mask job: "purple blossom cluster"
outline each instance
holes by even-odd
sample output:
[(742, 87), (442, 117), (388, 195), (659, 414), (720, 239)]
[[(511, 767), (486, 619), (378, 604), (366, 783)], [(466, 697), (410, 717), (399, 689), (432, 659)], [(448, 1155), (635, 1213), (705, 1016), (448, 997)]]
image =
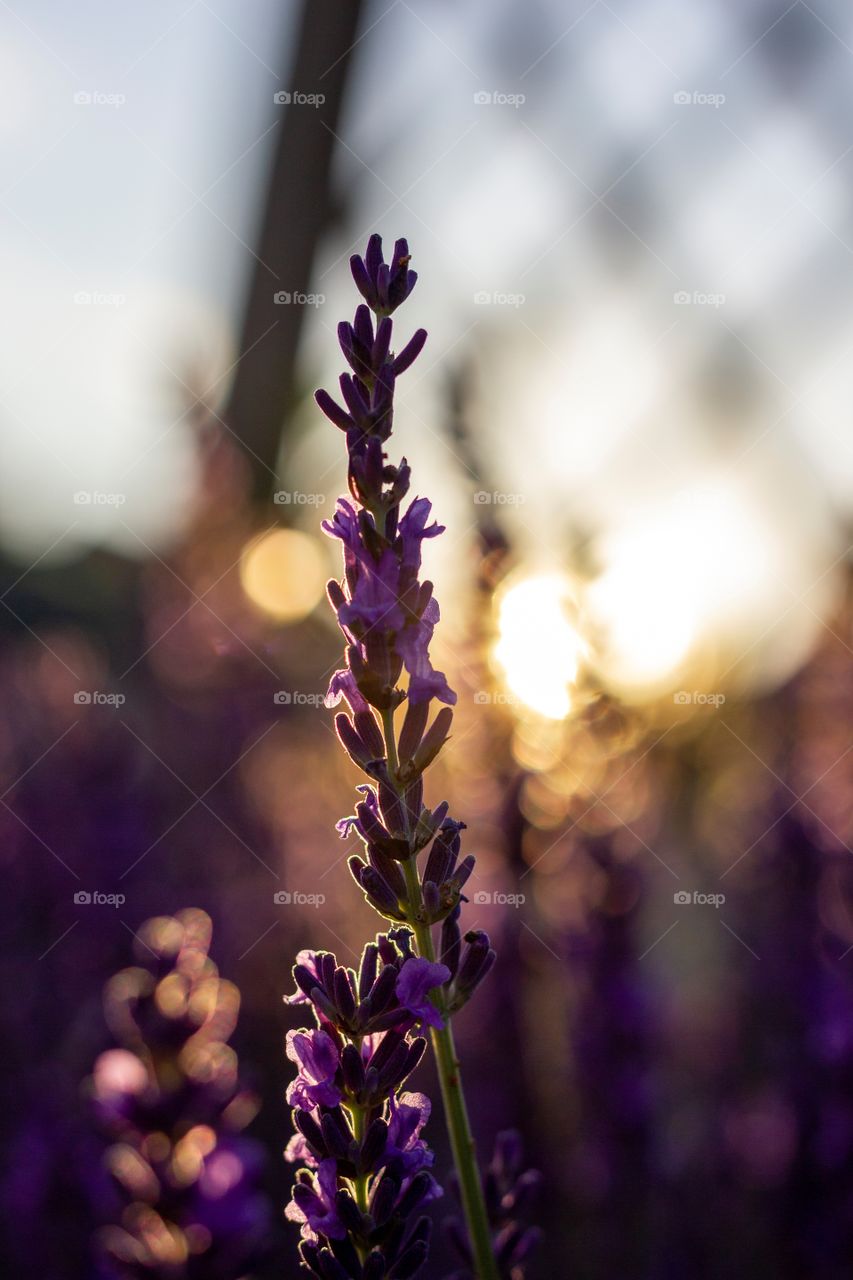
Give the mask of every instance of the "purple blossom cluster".
[[(353, 373), (341, 374), (340, 386), (347, 412), (322, 389), (315, 394), (321, 408), (346, 434), (352, 502), (340, 498), (334, 518), (323, 523), (324, 531), (343, 542), (344, 581), (328, 583), (328, 594), (346, 642), (346, 666), (332, 675), (327, 702), (332, 707), (345, 700), (350, 712), (336, 715), (336, 730), (345, 750), (371, 781), (358, 787), (361, 797), (354, 815), (342, 819), (336, 828), (343, 839), (354, 831), (364, 843), (364, 854), (349, 859), (350, 870), (372, 906), (387, 919), (419, 927), (443, 922), (439, 957), (447, 969), (438, 1002), (447, 1015), (460, 1009), (495, 961), (486, 933), (469, 933), (464, 949), (458, 922), (463, 887), (474, 869), (474, 857), (459, 858), (462, 823), (449, 817), (446, 801), (431, 810), (425, 806), (423, 775), (449, 738), (456, 696), (442, 672), (433, 669), (428, 648), (440, 613), (431, 582), (419, 580), (423, 540), (443, 533), (443, 527), (429, 522), (431, 503), (415, 497), (401, 516), (400, 506), (410, 487), (410, 469), (405, 458), (396, 466), (389, 464), (382, 446), (391, 434), (395, 378), (411, 365), (426, 341), (426, 331), (418, 329), (397, 357), (391, 352), (392, 313), (410, 294), (416, 281), (405, 239), (396, 241), (390, 264), (384, 262), (380, 236), (373, 235), (363, 259), (356, 255), (351, 260), (352, 275), (366, 302), (357, 308), (354, 322), (338, 325), (339, 343)], [(403, 870), (429, 845), (429, 849), (415, 901)], [(431, 1000), (424, 1020), (436, 1028), (442, 1024)], [(406, 704), (399, 736), (394, 732), (393, 713)], [(444, 703), (430, 723), (431, 703)]]
[[(457, 700), (443, 673), (433, 670), (428, 649), (440, 613), (431, 582), (418, 582), (423, 541), (443, 533), (443, 527), (429, 520), (432, 505), (426, 498), (415, 498), (401, 517), (400, 504), (410, 488), (410, 469), (405, 458), (397, 466), (389, 464), (383, 448), (392, 431), (394, 390), (397, 377), (409, 368), (425, 344), (427, 333), (419, 328), (397, 356), (391, 351), (393, 311), (410, 295), (418, 276), (408, 268), (410, 257), (405, 239), (396, 242), (390, 265), (383, 262), (381, 237), (371, 236), (364, 259), (354, 255), (351, 262), (354, 279), (366, 302), (357, 308), (353, 324), (338, 325), (339, 343), (352, 372), (340, 375), (340, 387), (345, 409), (323, 390), (316, 392), (316, 401), (332, 422), (345, 432), (349, 462), (348, 480), (353, 502), (340, 498), (334, 518), (322, 524), (325, 531), (343, 543), (344, 583), (330, 582), (329, 597), (347, 643), (347, 668), (335, 674), (329, 692), (333, 702), (345, 695), (354, 714), (367, 712), (367, 703), (381, 712), (394, 708), (407, 698), (410, 708), (437, 699), (452, 706)], [(408, 676), (408, 692), (396, 687), (404, 668)], [(441, 719), (436, 735), (451, 722), (449, 714)], [(365, 747), (376, 746), (376, 735), (368, 734)]]
[(302, 1163), (285, 1216), (301, 1225), (303, 1261), (318, 1277), (372, 1279), (413, 1276), (425, 1260), (430, 1233), (429, 1218), (414, 1216), (421, 1207), (442, 1193), (430, 1172), (434, 1156), (420, 1134), (430, 1116), (430, 1101), (421, 1093), (402, 1091), (427, 1044), (417, 1030), (438, 1017), (428, 994), (449, 977), (446, 967), (413, 955), (408, 930), (397, 929), (365, 946), (358, 972), (339, 965), (331, 953), (300, 952), (294, 972), (298, 990), (287, 1002), (310, 1005), (318, 1025), (287, 1032), (287, 1056), (299, 1069), (287, 1092), (297, 1131), (287, 1147), (286, 1159)]
[(332, 676), (326, 705), (347, 704), (334, 721), (341, 744), (366, 777), (354, 813), (337, 824), (342, 839), (356, 833), (364, 849), (349, 859), (350, 870), (370, 905), (395, 926), (365, 947), (357, 973), (338, 964), (332, 955), (303, 953), (295, 969), (299, 1001), (309, 1001), (319, 1025), (289, 1033), (287, 1052), (300, 1070), (288, 1093), (297, 1133), (287, 1153), (307, 1166), (298, 1175), (288, 1216), (302, 1224), (302, 1260), (323, 1280), (402, 1280), (417, 1273), (427, 1256), (429, 1221), (412, 1215), (441, 1192), (428, 1169), (433, 1160), (420, 1135), (430, 1110), (424, 1095), (400, 1092), (424, 1050), (427, 1029), (432, 1040), (465, 1215), (469, 1253), (482, 1280), (510, 1274), (496, 1260), (449, 1020), (468, 1000), (496, 962), (488, 936), (478, 929), (462, 936), (460, 913), (474, 858), (460, 858), (463, 823), (450, 818), (446, 802), (432, 809), (424, 804), (424, 774), (448, 739), (456, 696), (430, 658), (430, 645), (440, 613), (431, 582), (420, 580), (423, 542), (442, 533), (425, 498), (415, 497), (400, 511), (411, 484), (408, 461), (391, 464), (383, 447), (392, 433), (395, 383), (422, 350), (427, 334), (421, 329), (394, 355), (392, 313), (410, 294), (416, 282), (406, 240), (398, 240), (386, 264), (379, 235), (373, 235), (364, 257), (351, 258), (352, 275), (363, 298), (352, 323), (339, 324), (337, 337), (350, 370), (340, 377), (341, 404), (321, 389), (315, 396), (325, 414), (347, 437), (349, 498), (341, 498), (324, 531), (343, 545), (343, 580), (329, 582), (328, 595), (344, 637), (346, 665)]
[(237, 1280), (262, 1259), (269, 1230), (269, 1205), (257, 1188), (263, 1164), (259, 1147), (239, 1133), (255, 1114), (255, 1101), (240, 1084), (236, 1054), (227, 1042), (236, 1022), (240, 994), (232, 984), (222, 980), (208, 954), (211, 929), (209, 917), (199, 909), (150, 920), (138, 931), (137, 966), (120, 971), (108, 984), (105, 997), (106, 1014), (119, 1046), (102, 1053), (95, 1063), (91, 1087), (97, 1122), (112, 1141), (104, 1159), (121, 1198), (120, 1220), (101, 1229), (96, 1243), (105, 1274), (135, 1280)]

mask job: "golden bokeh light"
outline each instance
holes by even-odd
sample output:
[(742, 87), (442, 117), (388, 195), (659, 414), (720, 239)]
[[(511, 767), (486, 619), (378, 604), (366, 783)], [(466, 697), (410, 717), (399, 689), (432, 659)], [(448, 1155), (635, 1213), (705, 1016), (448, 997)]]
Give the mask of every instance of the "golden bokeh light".
[(498, 638), (494, 648), (494, 657), (511, 692), (530, 710), (547, 719), (560, 721), (568, 715), (572, 706), (572, 690), (577, 679), (580, 661), (585, 652), (585, 645), (573, 621), (574, 603), (571, 582), (560, 573), (546, 573), (524, 579), (508, 586), (498, 603)]
[(103, 1052), (95, 1062), (94, 1075), (98, 1096), (107, 1097), (120, 1096), (124, 1094), (140, 1094), (148, 1083), (148, 1074), (145, 1066), (137, 1055), (121, 1048), (116, 1048)]
[(627, 697), (653, 697), (674, 687), (675, 682), (747, 633), (750, 614), (762, 601), (781, 568), (772, 533), (736, 485), (710, 482), (676, 494), (655, 512), (615, 530), (601, 545), (603, 572), (589, 584), (584, 597), (585, 611), (595, 635), (596, 665), (605, 684)]
[(271, 529), (253, 539), (244, 550), (240, 566), (240, 581), (246, 595), (256, 607), (279, 622), (297, 622), (312, 612), (322, 597), (327, 577), (327, 566), (318, 540), (302, 532), (291, 529)]
[(509, 581), (497, 600), (498, 638), (492, 656), (509, 693), (523, 707), (550, 721), (563, 721), (576, 706), (581, 665), (603, 689), (629, 703), (644, 704), (670, 694), (687, 681), (708, 690), (727, 673), (778, 608), (787, 569), (784, 540), (775, 521), (737, 477), (720, 473), (673, 494), (650, 510), (634, 513), (598, 539), (596, 553), (600, 571), (582, 586), (556, 570)]
[(672, 546), (664, 531), (653, 528), (621, 544), (601, 577), (591, 584), (587, 594), (588, 604), (601, 638), (602, 668), (608, 681), (622, 690), (656, 690), (680, 669), (696, 637), (696, 616), (681, 587), (689, 566), (679, 567), (680, 551)]
[(155, 1000), (158, 1010), (166, 1017), (172, 1019), (180, 1018), (186, 1012), (188, 995), (187, 984), (184, 978), (176, 973), (172, 973), (162, 980), (155, 989)]

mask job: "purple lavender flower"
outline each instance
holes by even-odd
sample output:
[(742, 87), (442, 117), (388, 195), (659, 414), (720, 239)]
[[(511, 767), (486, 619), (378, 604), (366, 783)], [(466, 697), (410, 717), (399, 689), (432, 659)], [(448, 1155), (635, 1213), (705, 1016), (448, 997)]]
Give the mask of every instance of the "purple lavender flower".
[(408, 268), (410, 257), (407, 241), (403, 238), (396, 241), (390, 264), (386, 265), (383, 259), (381, 237), (375, 234), (370, 237), (364, 259), (355, 255), (351, 260), (351, 268), (356, 285), (370, 307), (378, 314), (388, 315), (411, 294), (418, 276)]
[(299, 1074), (288, 1088), (287, 1100), (290, 1105), (309, 1110), (318, 1105), (335, 1106), (341, 1101), (341, 1092), (333, 1082), (340, 1065), (340, 1056), (337, 1046), (328, 1034), (321, 1029), (306, 1031), (288, 1031), (286, 1039), (286, 1054), (289, 1059), (298, 1064)]
[(293, 1197), (284, 1214), (289, 1220), (301, 1223), (301, 1237), (316, 1244), (320, 1235), (336, 1240), (346, 1238), (346, 1229), (337, 1212), (336, 1203), (338, 1170), (336, 1160), (330, 1157), (318, 1163), (316, 1174), (302, 1176), (294, 1188)]
[[(318, 966), (318, 954), (311, 950), (306, 949), (298, 952), (296, 958), (296, 967), (305, 974), (309, 989), (311, 978), (318, 984), (322, 981)], [(293, 1004), (305, 1003), (309, 1001), (309, 993), (299, 985), (292, 996), (285, 998), (286, 1003)]]
[[(420, 963), (410, 950), (410, 931), (402, 929), (379, 937), (365, 947), (357, 973), (338, 964), (329, 952), (300, 952), (294, 971), (297, 990), (287, 1003), (312, 1007), (318, 1026), (287, 1033), (287, 1053), (300, 1072), (287, 1091), (297, 1133), (287, 1146), (286, 1159), (301, 1165), (286, 1214), (301, 1226), (303, 1264), (319, 1276), (376, 1277), (414, 1275), (426, 1255), (429, 1221), (413, 1217), (418, 1209), (441, 1193), (428, 1170), (434, 1159), (420, 1134), (429, 1116), (429, 1104), (422, 1095), (400, 1091), (421, 1058), (426, 1043), (415, 1031), (418, 1017), (396, 994), (403, 973)], [(440, 983), (446, 971), (433, 976)]]
[[(424, 804), (424, 774), (449, 737), (456, 695), (431, 661), (430, 646), (440, 614), (431, 583), (420, 579), (423, 542), (442, 533), (424, 496), (400, 510), (411, 484), (407, 460), (392, 464), (383, 448), (392, 433), (396, 379), (408, 369), (424, 346), (427, 334), (419, 329), (395, 355), (391, 314), (409, 296), (416, 282), (406, 240), (398, 240), (386, 264), (379, 236), (373, 235), (364, 256), (351, 259), (352, 274), (365, 302), (337, 332), (349, 370), (340, 377), (341, 404), (322, 389), (315, 394), (320, 409), (346, 435), (350, 498), (341, 498), (323, 530), (342, 544), (344, 578), (328, 583), (328, 595), (344, 637), (346, 666), (334, 672), (326, 705), (348, 704), (334, 720), (341, 744), (366, 776), (354, 814), (337, 823), (340, 836), (359, 835), (365, 851), (349, 859), (350, 870), (371, 906), (397, 926), (365, 948), (357, 975), (326, 953), (301, 958), (294, 971), (299, 1002), (310, 1001), (320, 1030), (296, 1032), (288, 1047), (301, 1072), (288, 1094), (300, 1139), (287, 1152), (309, 1166), (299, 1174), (290, 1215), (303, 1223), (302, 1262), (325, 1280), (407, 1280), (426, 1258), (429, 1220), (408, 1223), (415, 1210), (441, 1192), (427, 1168), (432, 1159), (419, 1134), (430, 1111), (426, 1098), (398, 1092), (424, 1048), (414, 1029), (430, 1027), (478, 1280), (497, 1280), (498, 1270), (449, 1020), (466, 1003), (495, 961), (485, 933), (470, 933), (462, 940), (458, 919), (473, 858), (459, 859), (462, 824), (449, 818), (446, 802), (431, 810)], [(441, 950), (437, 956), (431, 928), (442, 925)], [(393, 717), (406, 704), (399, 731)], [(417, 856), (429, 847), (423, 872)]]
[[(428, 524), (432, 504), (425, 498), (415, 499), (401, 517), (398, 509), (409, 488), (409, 469), (405, 459), (397, 466), (388, 465), (381, 445), (391, 434), (395, 378), (411, 365), (425, 343), (426, 333), (419, 329), (396, 359), (391, 352), (392, 322), (388, 316), (412, 290), (417, 276), (408, 269), (409, 256), (405, 241), (398, 241), (389, 267), (382, 262), (380, 237), (373, 236), (364, 259), (352, 258), (353, 275), (366, 300), (378, 315), (375, 330), (368, 306), (358, 307), (354, 324), (339, 326), (340, 345), (354, 373), (342, 375), (341, 388), (345, 410), (324, 391), (316, 392), (317, 403), (327, 416), (347, 433), (350, 487), (354, 502), (341, 498), (332, 520), (323, 522), (324, 531), (343, 542), (345, 581), (329, 583), (329, 595), (348, 645), (348, 669), (364, 700), (381, 711), (401, 701), (394, 687), (404, 667), (410, 678), (408, 696), (412, 705), (436, 699), (452, 705), (456, 699), (443, 674), (432, 669), (428, 649), (439, 614), (430, 583), (418, 583), (423, 539), (437, 536), (444, 530), (436, 523)], [(329, 699), (339, 698), (345, 673), (337, 672), (330, 686)]]
[[(439, 524), (425, 525), (432, 505), (425, 499), (415, 499), (399, 522), (398, 533), (392, 544), (380, 549), (378, 556), (369, 552), (363, 538), (363, 523), (349, 500), (341, 498), (333, 519), (322, 523), (325, 533), (340, 540), (344, 546), (345, 583), (330, 583), (329, 593), (344, 635), (357, 657), (348, 652), (351, 676), (365, 700), (380, 708), (391, 696), (387, 686), (398, 678), (403, 667), (411, 677), (408, 695), (411, 704), (436, 698), (452, 706), (457, 701), (443, 674), (432, 669), (428, 649), (440, 614), (429, 583), (419, 584), (417, 578), (421, 560), (421, 541), (444, 532)], [(334, 702), (351, 682), (346, 680), (347, 672), (337, 671), (332, 678), (328, 697)], [(382, 674), (388, 677), (385, 688), (371, 692), (370, 665), (380, 658)]]
[(446, 983), (450, 978), (450, 971), (445, 965), (431, 962), (422, 958), (416, 958), (408, 961), (402, 968), (396, 984), (396, 994), (400, 1003), (425, 1025), (440, 1028), (444, 1026), (444, 1022), (430, 996), (430, 992)]
[(413, 1173), (433, 1163), (434, 1155), (420, 1136), (421, 1131), (429, 1119), (431, 1112), (431, 1101), (422, 1093), (405, 1092), (389, 1099), (389, 1116), (386, 1153), (389, 1159), (394, 1160), (405, 1173)]

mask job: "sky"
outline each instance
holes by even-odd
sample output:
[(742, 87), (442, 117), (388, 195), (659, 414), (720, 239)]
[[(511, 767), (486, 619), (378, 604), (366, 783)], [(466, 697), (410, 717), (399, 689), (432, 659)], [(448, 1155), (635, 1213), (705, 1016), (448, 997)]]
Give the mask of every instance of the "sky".
[[(473, 370), (472, 429), (521, 559), (531, 572), (564, 568), (582, 542), (600, 580), (590, 601), (598, 625), (623, 633), (650, 597), (669, 635), (714, 623), (713, 644), (722, 653), (756, 639), (744, 672), (780, 678), (808, 652), (836, 598), (853, 493), (849, 304), (853, 21), (841, 3), (589, 3), (377, 0), (366, 6), (333, 173), (346, 217), (321, 250), (302, 357), (306, 388), (337, 373), (334, 324), (353, 307), (346, 257), (374, 230), (409, 237), (422, 280), (405, 320), (430, 329), (429, 347), (401, 389), (398, 433), (452, 531), (434, 571), (452, 587), (475, 522), (474, 483), (442, 429), (448, 376)], [(302, 88), (297, 67), (284, 87), (273, 66), (297, 10), (268, 1), (196, 0), (181, 6), (156, 1), (145, 6), (44, 3), (0, 9), (0, 145), (3, 149), (1, 265), (7, 288), (1, 329), (0, 538), (20, 564), (72, 558), (101, 542), (137, 557), (170, 545), (184, 521), (196, 467), (182, 396), (201, 379), (226, 393), (270, 147), (279, 112), (275, 91)], [(280, 463), (307, 488), (338, 489), (335, 441), (307, 405)]]

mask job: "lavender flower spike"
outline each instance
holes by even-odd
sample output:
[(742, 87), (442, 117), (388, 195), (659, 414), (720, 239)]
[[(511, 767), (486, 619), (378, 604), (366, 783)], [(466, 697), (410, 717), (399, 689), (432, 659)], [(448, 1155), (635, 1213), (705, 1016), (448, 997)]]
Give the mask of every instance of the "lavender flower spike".
[[(538, 1227), (529, 1225), (530, 1213), (535, 1204), (541, 1184), (541, 1175), (534, 1169), (522, 1170), (523, 1152), (519, 1134), (512, 1129), (497, 1134), (493, 1158), (486, 1169), (484, 1178), (488, 1215), (493, 1237), (493, 1244), (500, 1275), (508, 1280), (524, 1280), (524, 1265), (537, 1245), (541, 1234)], [(455, 1273), (446, 1280), (472, 1280), (472, 1254), (467, 1234), (458, 1219), (450, 1218), (444, 1224), (446, 1232), (466, 1265)], [(454, 1182), (453, 1190), (458, 1194), (458, 1186)]]
[(426, 1042), (415, 1032), (423, 1009), (411, 1009), (397, 992), (423, 991), (443, 980), (448, 972), (442, 965), (425, 978), (418, 968), (423, 962), (411, 953), (409, 931), (403, 930), (379, 937), (365, 947), (357, 973), (340, 966), (331, 953), (300, 953), (294, 972), (298, 992), (286, 1002), (311, 1006), (318, 1027), (288, 1032), (287, 1055), (298, 1064), (299, 1074), (288, 1090), (296, 1132), (286, 1151), (286, 1159), (301, 1166), (285, 1216), (300, 1225), (302, 1265), (318, 1277), (361, 1280), (414, 1276), (426, 1258), (431, 1223), (417, 1211), (442, 1192), (429, 1171), (434, 1157), (420, 1134), (429, 1116), (429, 1100), (401, 1089), (421, 1058)]
[(131, 1280), (236, 1280), (253, 1270), (264, 1259), (270, 1222), (269, 1207), (259, 1192), (260, 1148), (238, 1133), (255, 1115), (256, 1103), (239, 1084), (236, 1055), (226, 1042), (236, 1022), (239, 994), (232, 984), (221, 980), (208, 954), (211, 924), (204, 911), (190, 910), (150, 920), (138, 931), (137, 965), (116, 975), (107, 986), (104, 1008), (119, 1046), (106, 1050), (97, 1060), (90, 1085), (98, 1123), (111, 1140), (105, 1159), (123, 1204), (119, 1223), (101, 1228), (97, 1241), (106, 1274)]
[[(465, 1218), (466, 1255), (478, 1280), (500, 1280), (509, 1251), (493, 1235), (477, 1165), (450, 1020), (469, 1001), (496, 961), (487, 936), (478, 930), (463, 937), (458, 923), (474, 859), (460, 856), (462, 823), (449, 817), (446, 802), (429, 809), (424, 802), (424, 774), (449, 738), (456, 696), (429, 653), (440, 613), (431, 582), (421, 579), (422, 543), (443, 533), (425, 496), (406, 500), (412, 476), (406, 458), (392, 463), (384, 448), (393, 433), (395, 382), (411, 367), (427, 338), (419, 329), (396, 351), (392, 317), (417, 283), (406, 240), (398, 240), (386, 264), (379, 235), (372, 235), (364, 255), (351, 258), (352, 275), (363, 300), (351, 322), (339, 325), (338, 338), (348, 369), (339, 379), (340, 399), (318, 390), (317, 405), (346, 436), (349, 492), (322, 528), (342, 545), (343, 576), (328, 583), (328, 595), (344, 639), (345, 663), (331, 679), (326, 705), (346, 704), (335, 717), (336, 732), (346, 752), (366, 776), (354, 814), (337, 825), (343, 838), (356, 832), (364, 848), (348, 865), (371, 907), (396, 926), (365, 948), (358, 974), (339, 966), (331, 955), (302, 956), (294, 971), (299, 995), (313, 1006), (319, 1030), (296, 1033), (289, 1050), (301, 1071), (289, 1094), (299, 1137), (288, 1150), (309, 1167), (300, 1174), (290, 1215), (303, 1223), (302, 1261), (324, 1280), (403, 1280), (415, 1274), (426, 1257), (428, 1225), (409, 1221), (415, 1209), (438, 1193), (420, 1131), (429, 1110), (426, 1098), (399, 1092), (424, 1047), (418, 1028), (429, 1028)], [(432, 933), (440, 925), (439, 955)]]

